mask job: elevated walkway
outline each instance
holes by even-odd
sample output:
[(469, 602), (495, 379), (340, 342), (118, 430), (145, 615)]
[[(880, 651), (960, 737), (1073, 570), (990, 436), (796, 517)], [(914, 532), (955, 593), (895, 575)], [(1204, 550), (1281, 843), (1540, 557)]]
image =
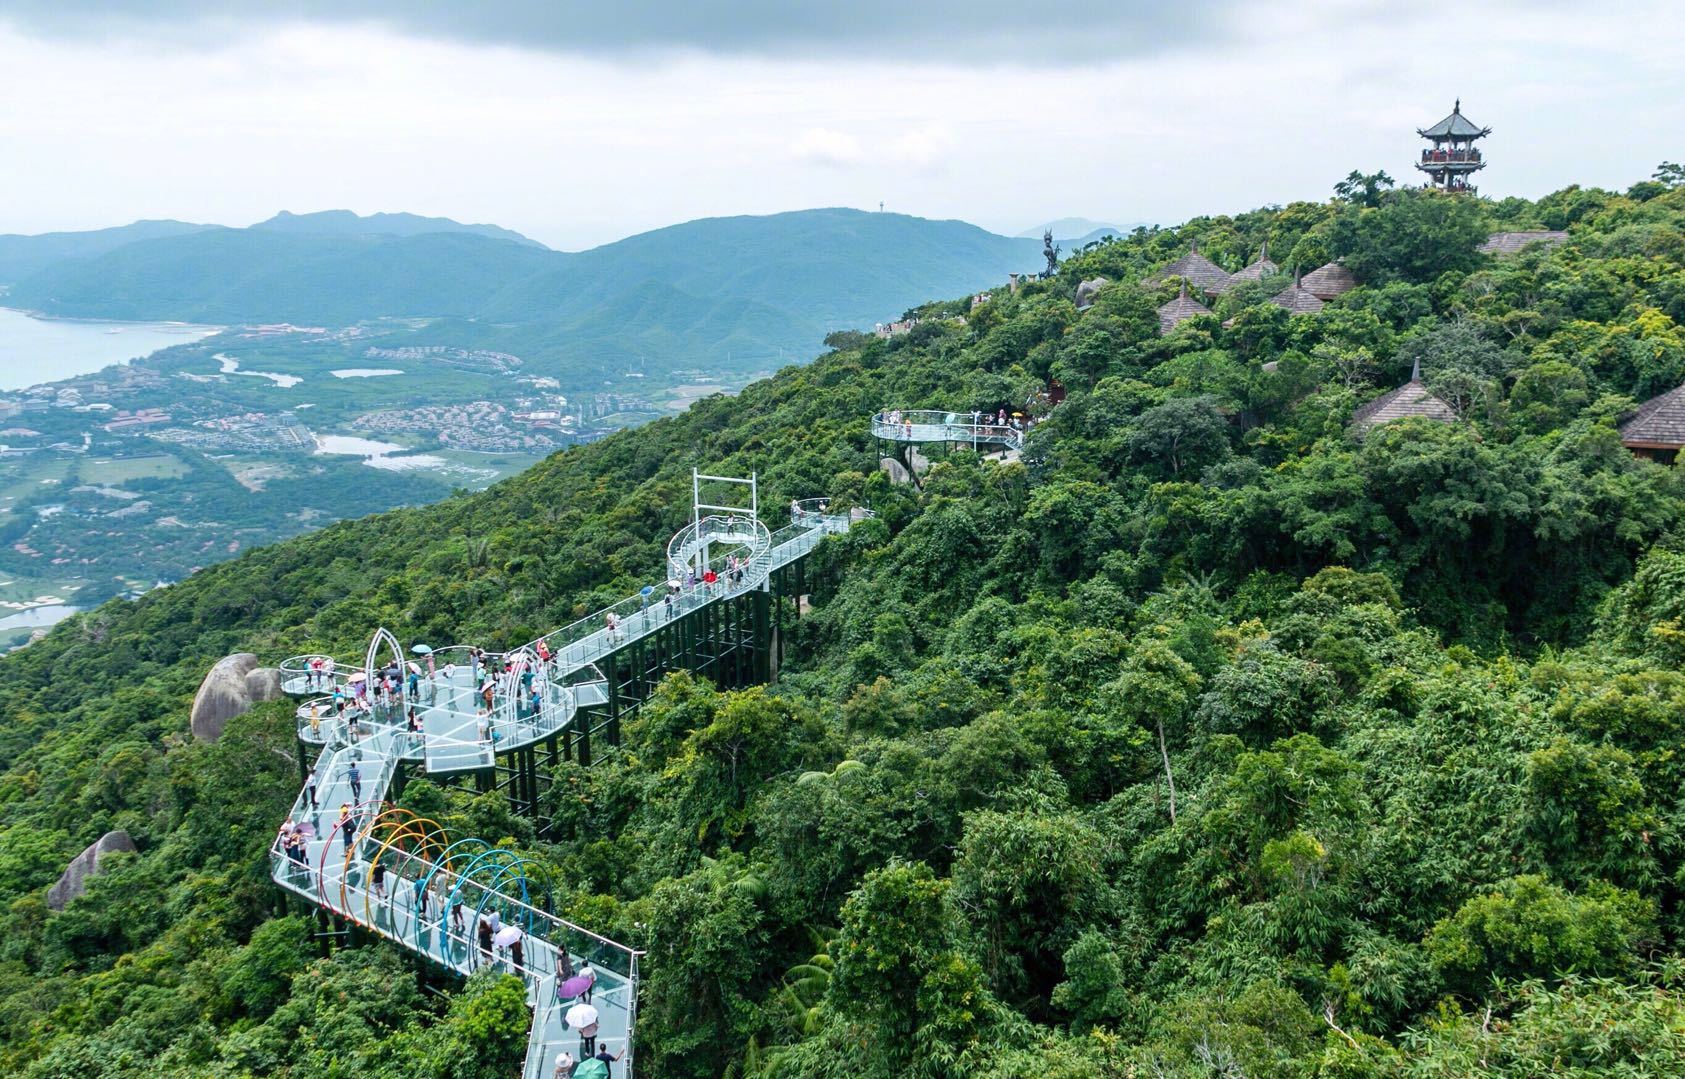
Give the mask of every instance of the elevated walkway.
[(985, 417), (972, 418), (971, 414), (928, 410), (887, 410), (876, 414), (871, 418), (871, 431), (875, 437), (891, 442), (911, 444), (946, 443), (971, 446), (980, 449), (987, 447), (1021, 452), (1023, 447), (1023, 431), (1017, 427), (988, 422)]
[[(631, 1040), (635, 1022), (638, 952), (549, 914), (544, 897), (531, 895), (522, 858), (474, 839), (451, 842), (436, 825), (390, 807), (387, 801), (400, 763), (417, 763), (430, 776), (488, 771), (499, 755), (550, 741), (611, 697), (598, 663), (696, 611), (769, 587), (771, 575), (813, 551), (826, 536), (845, 532), (870, 511), (831, 514), (823, 499), (792, 503), (790, 524), (770, 532), (753, 511), (704, 514), (699, 511), (668, 547), (666, 588), (653, 587), (503, 654), (492, 654), (464, 646), (404, 652), (389, 632), (378, 630), (362, 658), (298, 655), (281, 663), (284, 689), (306, 699), (297, 709), (299, 739), (323, 748), (284, 828), (309, 832), (302, 846), (275, 841), (271, 877), (282, 887), (460, 974), (492, 965), (522, 976), (535, 1014), (524, 1072), (527, 1079), (549, 1079), (562, 1051), (580, 1057), (580, 1035), (564, 1021), (578, 998), (560, 993), (569, 973), (590, 964), (597, 978), (590, 1003), (599, 1013), (596, 1041), (616, 1052), (625, 1049), (624, 1076), (632, 1075)], [(519, 960), (511, 947), (485, 952), (477, 937), (479, 923), (493, 914), (521, 943)]]

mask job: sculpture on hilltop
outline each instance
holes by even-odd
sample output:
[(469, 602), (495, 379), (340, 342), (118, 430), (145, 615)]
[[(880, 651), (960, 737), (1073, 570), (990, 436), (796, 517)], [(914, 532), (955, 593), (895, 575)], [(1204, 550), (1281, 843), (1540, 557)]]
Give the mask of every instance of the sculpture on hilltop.
[(1054, 243), (1051, 229), (1046, 229), (1044, 233), (1044, 255), (1047, 265), (1039, 276), (1044, 280), (1051, 278), (1056, 275), (1061, 248)]

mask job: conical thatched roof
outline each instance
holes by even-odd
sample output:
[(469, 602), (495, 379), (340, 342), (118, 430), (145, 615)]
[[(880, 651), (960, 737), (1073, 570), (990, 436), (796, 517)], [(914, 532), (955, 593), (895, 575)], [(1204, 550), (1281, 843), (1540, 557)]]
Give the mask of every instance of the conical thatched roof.
[(1685, 386), (1681, 386), (1644, 402), (1628, 421), (1619, 428), (1623, 444), (1633, 449), (1674, 449), (1685, 448)]
[(1357, 287), (1358, 282), (1354, 274), (1339, 261), (1329, 263), (1306, 275), (1300, 283), (1300, 287), (1323, 301), (1331, 300)]
[(1199, 251), (1197, 241), (1192, 244), (1189, 252), (1171, 263), (1150, 279), (1149, 283), (1160, 283), (1172, 277), (1180, 277), (1205, 292), (1219, 292), (1229, 280), (1229, 274)]
[(1444, 401), (1431, 393), (1421, 380), (1418, 365), (1413, 371), (1409, 382), (1370, 401), (1355, 411), (1352, 420), (1352, 426), (1360, 437), (1376, 427), (1408, 417), (1420, 417), (1443, 423), (1455, 422), (1457, 418), (1454, 410)]
[(1261, 245), (1258, 257), (1255, 261), (1230, 276), (1228, 281), (1220, 291), (1225, 291), (1244, 282), (1261, 280), (1264, 276), (1278, 272), (1279, 267), (1267, 257), (1267, 240)]
[(1210, 309), (1190, 296), (1185, 280), (1179, 295), (1167, 303), (1157, 308), (1161, 335), (1169, 333), (1177, 324), (1193, 317), (1210, 314)]
[(1323, 308), (1324, 301), (1303, 287), (1302, 283), (1296, 282), (1269, 299), (1270, 303), (1285, 308), (1292, 314), (1316, 314)]
[(1568, 238), (1568, 232), (1560, 230), (1523, 230), (1493, 233), (1478, 248), (1479, 252), (1495, 254), (1499, 256), (1517, 253), (1533, 243), (1543, 243), (1551, 245), (1562, 242)]

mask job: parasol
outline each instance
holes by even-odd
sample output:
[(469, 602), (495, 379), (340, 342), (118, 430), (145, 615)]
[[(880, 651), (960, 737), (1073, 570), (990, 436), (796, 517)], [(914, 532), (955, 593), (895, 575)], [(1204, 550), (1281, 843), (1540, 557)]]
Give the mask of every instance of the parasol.
[(311, 824), (301, 821), (294, 825), (294, 832), (308, 839), (314, 837), (315, 833), (315, 829)]
[(411, 650), (414, 654), (423, 655), (429, 654), (434, 650), (426, 644), (414, 644)]
[(365, 681), (367, 677), (366, 672), (358, 671), (348, 676), (346, 681), (350, 683), (355, 683)]
[(507, 926), (494, 936), (493, 942), (496, 946), (501, 948), (510, 946), (521, 938), (521, 930), (515, 926)]
[(569, 1008), (565, 1016), (566, 1024), (575, 1029), (581, 1029), (590, 1026), (598, 1021), (599, 1014), (597, 1009), (590, 1004), (578, 1003)]
[(409, 662), (407, 665), (409, 671), (414, 674), (420, 674), (420, 666), (414, 662)]
[(580, 995), (590, 988), (594, 983), (594, 976), (582, 974), (567, 979), (559, 984), (557, 992), (560, 999), (570, 999)]
[(654, 586), (646, 585), (640, 591), (640, 595), (647, 597), (655, 591)]

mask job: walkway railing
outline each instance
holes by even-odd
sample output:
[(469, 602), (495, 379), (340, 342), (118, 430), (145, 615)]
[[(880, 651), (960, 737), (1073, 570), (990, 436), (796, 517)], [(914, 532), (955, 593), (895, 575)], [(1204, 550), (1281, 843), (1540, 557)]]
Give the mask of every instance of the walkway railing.
[(1016, 427), (987, 422), (980, 416), (975, 422), (970, 414), (929, 410), (894, 410), (876, 413), (871, 420), (872, 435), (890, 441), (914, 443), (946, 442), (979, 445), (1002, 445), (1009, 449), (1023, 449), (1023, 431)]
[[(306, 826), (310, 838), (290, 853), (279, 837), (271, 851), (271, 876), (280, 886), (462, 974), (493, 964), (523, 977), (535, 1014), (523, 1076), (550, 1079), (555, 1061), (580, 1037), (567, 1026), (562, 974), (590, 962), (599, 979), (591, 1000), (600, 1016), (595, 1042), (624, 1051), (624, 1075), (631, 1077), (639, 952), (550, 914), (522, 896), (507, 895), (506, 866), (492, 865), (496, 875), (477, 878), (473, 867), (494, 856), (521, 863), (520, 857), (473, 840), (396, 850), (375, 832), (393, 812), (385, 801), (400, 760), (421, 760), (430, 774), (493, 767), (497, 752), (539, 742), (570, 724), (597, 683), (570, 685), (604, 656), (706, 604), (765, 587), (772, 571), (801, 557), (870, 511), (830, 514), (825, 499), (793, 502), (790, 524), (772, 533), (752, 516), (729, 514), (704, 518), (677, 534), (667, 552), (673, 580), (578, 620), (507, 654), (481, 654), (496, 667), (489, 707), (481, 691), (489, 670), (463, 646), (441, 647), (419, 661), (404, 657), (384, 628), (361, 660), (307, 654), (282, 661), (283, 689), (296, 697), (319, 693), (296, 711), (300, 739), (325, 746), (289, 816), (288, 827)], [(475, 904), (475, 923), (488, 903), (519, 919), (522, 963), (510, 953), (484, 949), (452, 909), (464, 895)], [(355, 683), (378, 679), (377, 653), (398, 668), (399, 690), (386, 701), (375, 685), (365, 685), (359, 701)], [(460, 871), (453, 860), (465, 846), (477, 856)], [(337, 708), (335, 694), (355, 710), (355, 721)], [(419, 734), (409, 728), (411, 711), (422, 722)], [(718, 576), (713, 584), (700, 583), (709, 568)]]

